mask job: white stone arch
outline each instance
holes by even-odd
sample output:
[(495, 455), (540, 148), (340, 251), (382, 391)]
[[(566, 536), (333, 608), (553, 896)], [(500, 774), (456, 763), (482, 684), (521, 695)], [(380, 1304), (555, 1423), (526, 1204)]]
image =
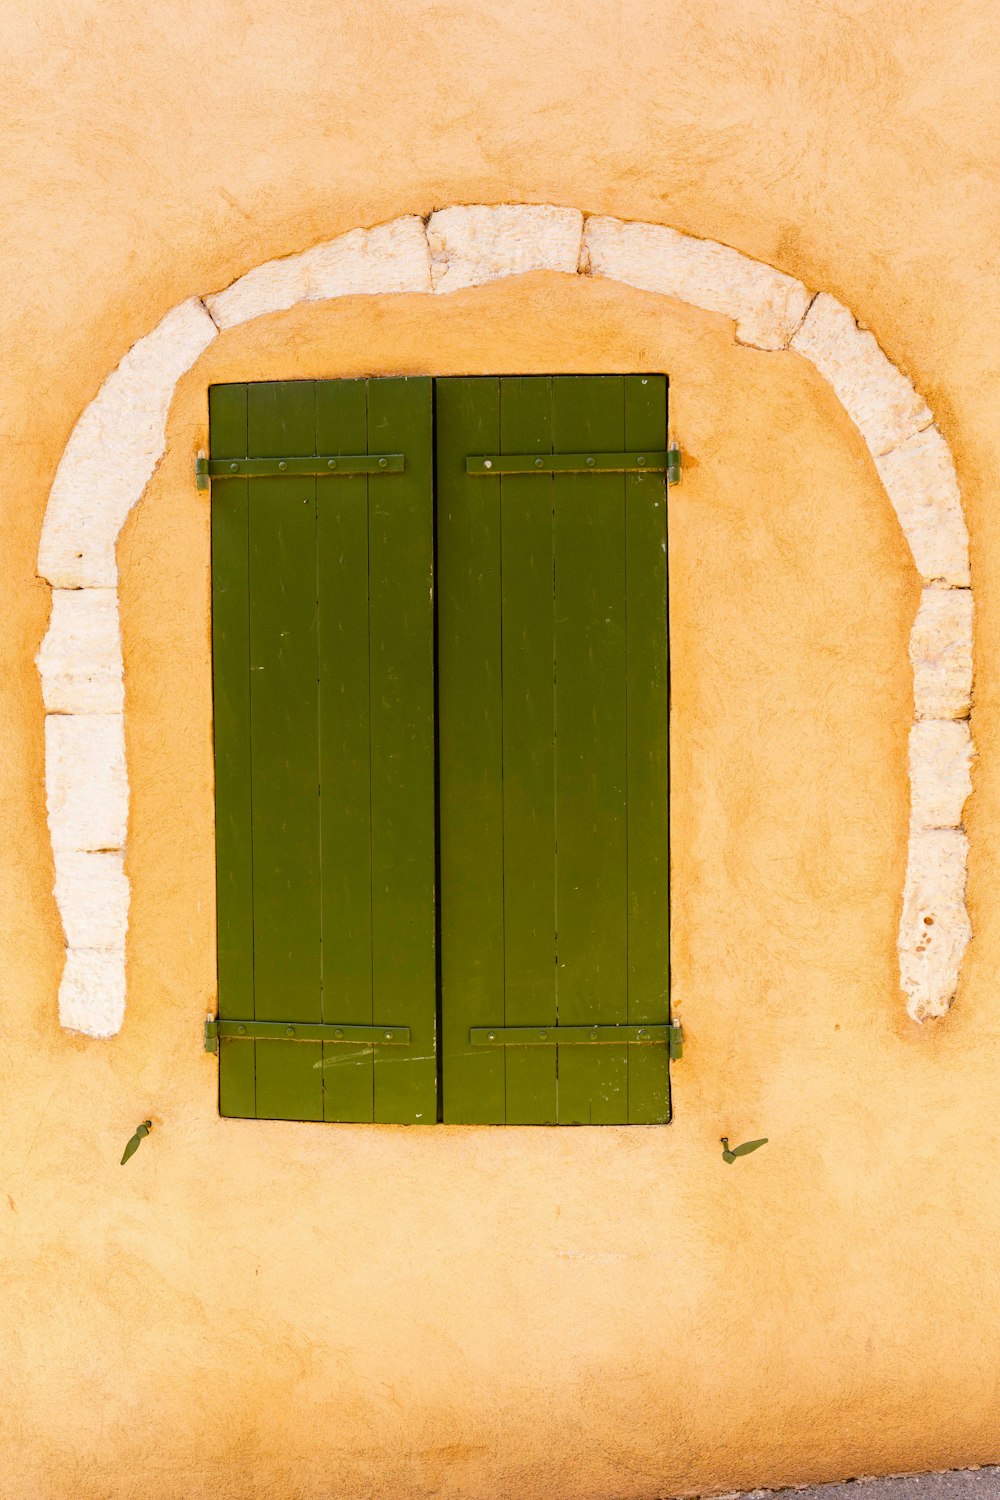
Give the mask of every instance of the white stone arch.
[(180, 303), (130, 349), (80, 417), (64, 452), (50, 492), (40, 543), (39, 572), (53, 589), (51, 621), (37, 659), (46, 713), (46, 790), (59, 907), (68, 948), (58, 1001), (62, 1026), (96, 1037), (114, 1036), (123, 1023), (129, 886), (123, 868), (128, 806), (115, 542), (164, 453), (168, 412), (176, 384), (222, 329), (307, 301), (357, 294), (445, 293), (534, 270), (609, 278), (733, 318), (736, 341), (764, 350), (792, 349), (811, 362), (829, 384), (866, 442), (906, 537), (924, 587), (910, 640), (915, 702), (909, 745), (911, 827), (898, 948), (902, 986), (915, 1021), (948, 1011), (971, 932), (965, 901), (968, 844), (961, 817), (970, 786), (973, 605), (966, 533), (952, 456), (923, 399), (844, 306), (827, 293), (813, 294), (795, 279), (725, 246), (650, 223), (633, 223), (552, 205), (457, 206), (348, 233), (296, 255), (261, 264), (221, 291)]

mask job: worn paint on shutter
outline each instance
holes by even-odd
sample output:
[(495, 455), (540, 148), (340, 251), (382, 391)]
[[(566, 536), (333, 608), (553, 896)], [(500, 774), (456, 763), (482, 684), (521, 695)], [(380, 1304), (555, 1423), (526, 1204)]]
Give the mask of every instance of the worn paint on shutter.
[(666, 486), (660, 473), (466, 474), (466, 457), (486, 453), (612, 452), (666, 446), (666, 380), (657, 376), (447, 379), (436, 382), (439, 600), (438, 643), (442, 1054), (445, 1120), (459, 1122), (653, 1123), (670, 1119), (668, 1057), (664, 1046), (475, 1047), (468, 1036), (471, 1026), (634, 1024), (668, 1019), (668, 859)]
[(410, 1047), (227, 1039), (220, 1048), (220, 1106), (223, 1114), (287, 1119), (408, 1122), (436, 1118), (434, 901), (433, 522), (430, 380), (271, 383), (214, 387), (210, 393), (212, 457), (290, 457), (324, 453), (404, 452), (403, 473), (212, 479), (212, 535), (220, 1018), (409, 1026)]

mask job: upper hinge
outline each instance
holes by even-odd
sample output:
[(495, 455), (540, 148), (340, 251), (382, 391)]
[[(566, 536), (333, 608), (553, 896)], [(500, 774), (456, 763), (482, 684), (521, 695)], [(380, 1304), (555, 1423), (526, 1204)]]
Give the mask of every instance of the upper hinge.
[(614, 1025), (567, 1025), (495, 1027), (472, 1027), (469, 1034), (471, 1045), (494, 1047), (548, 1046), (643, 1045), (668, 1045), (670, 1059), (679, 1060), (683, 1052), (683, 1034), (680, 1022), (674, 1021), (664, 1024)]
[(491, 454), (466, 456), (466, 471), (467, 475), (494, 476), (507, 474), (626, 473), (665, 473), (668, 485), (679, 484), (681, 476), (681, 449), (675, 441), (666, 450), (617, 452), (530, 454)]
[(201, 453), (196, 460), (196, 483), (199, 490), (208, 489), (210, 478), (331, 476), (338, 477), (356, 475), (404, 472), (406, 455), (400, 453), (384, 454), (346, 454), (293, 457), (279, 457), (228, 459), (224, 458), (212, 459)]
[(669, 472), (669, 451), (641, 450), (628, 452), (559, 453), (543, 454), (493, 454), (468, 456), (466, 460), (466, 473), (470, 475), (539, 474), (586, 473)]
[(411, 1038), (409, 1027), (388, 1025), (382, 1026), (345, 1023), (331, 1023), (240, 1020), (223, 1020), (208, 1014), (205, 1023), (205, 1051), (217, 1052), (220, 1039), (298, 1041), (409, 1046)]

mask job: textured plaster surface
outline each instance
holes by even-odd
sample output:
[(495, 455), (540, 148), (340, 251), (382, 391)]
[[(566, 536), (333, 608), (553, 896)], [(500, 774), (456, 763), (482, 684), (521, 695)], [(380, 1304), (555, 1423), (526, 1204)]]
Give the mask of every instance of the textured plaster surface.
[[(579, 7), (276, 6), (123, 7), (83, 1), (3, 12), (5, 133), (0, 478), (5, 628), (0, 634), (0, 956), (2, 960), (0, 1433), (5, 1500), (401, 1498), (647, 1500), (996, 1460), (998, 1167), (996, 969), (1000, 965), (999, 846), (1000, 413), (995, 380), (1000, 42), (986, 4), (874, 4), (598, 5), (582, 25)], [(675, 1123), (661, 1131), (403, 1130), (220, 1121), (199, 1023), (215, 996), (207, 506), (190, 482), (210, 380), (423, 371), (590, 369), (667, 369), (688, 471), (672, 499), (674, 983), (690, 1045), (674, 1076)], [(457, 292), (313, 301), (220, 333), (177, 387), (163, 459), (118, 540), (131, 792), (127, 1019), (118, 1037), (99, 1045), (59, 1028), (55, 1000), (65, 959), (44, 799), (44, 708), (33, 658), (48, 628), (52, 593), (35, 575), (45, 502), (74, 424), (126, 352), (175, 305), (340, 234), (450, 204), (532, 200), (657, 224), (732, 247), (851, 307), (919, 390), (953, 453), (969, 532), (976, 608), (975, 793), (966, 806), (972, 942), (948, 1018), (916, 1028), (899, 1006), (896, 945), (909, 830), (908, 751), (914, 704), (907, 644), (923, 584), (866, 446), (815, 369), (794, 354), (737, 347), (728, 318), (595, 277), (538, 272)], [(772, 1142), (732, 1168), (719, 1160), (720, 1134)], [(124, 1169), (121, 1147), (145, 1117), (154, 1131)]]

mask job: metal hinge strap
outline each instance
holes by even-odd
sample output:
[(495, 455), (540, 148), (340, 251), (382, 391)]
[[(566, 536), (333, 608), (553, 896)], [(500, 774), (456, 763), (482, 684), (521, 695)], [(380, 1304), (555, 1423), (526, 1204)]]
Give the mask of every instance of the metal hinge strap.
[(500, 475), (504, 474), (597, 472), (606, 473), (641, 472), (670, 472), (670, 451), (647, 451), (539, 454), (492, 454), (466, 457), (466, 473), (470, 475)]
[(385, 454), (345, 454), (296, 457), (279, 457), (228, 459), (212, 459), (200, 454), (196, 461), (196, 481), (199, 489), (207, 489), (210, 478), (331, 476), (338, 477), (367, 474), (398, 473), (405, 469), (405, 456), (400, 453)]
[(665, 1024), (573, 1026), (563, 1025), (524, 1027), (470, 1027), (470, 1042), (477, 1046), (570, 1046), (622, 1044), (649, 1045), (667, 1045), (672, 1059), (678, 1059), (682, 1056), (683, 1038), (680, 1022)]
[(205, 1050), (217, 1052), (219, 1039), (251, 1040), (255, 1039), (372, 1044), (410, 1046), (410, 1031), (409, 1027), (391, 1026), (358, 1025), (343, 1023), (270, 1022), (247, 1020), (222, 1020), (208, 1015), (205, 1024)]

